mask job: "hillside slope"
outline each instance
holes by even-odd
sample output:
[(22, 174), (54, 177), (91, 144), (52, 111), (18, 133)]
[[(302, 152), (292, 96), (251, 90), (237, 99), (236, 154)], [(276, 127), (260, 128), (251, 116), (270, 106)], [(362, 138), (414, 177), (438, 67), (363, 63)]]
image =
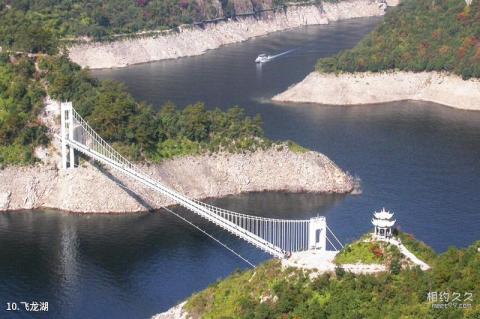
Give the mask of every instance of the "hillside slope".
[[(477, 299), (480, 287), (477, 283), (480, 282), (480, 241), (465, 249), (452, 248), (434, 259), (432, 270), (422, 272), (419, 268), (405, 269), (397, 273), (393, 271), (375, 275), (356, 275), (339, 271), (334, 274), (325, 274), (315, 277), (304, 271), (290, 268), (282, 269), (279, 262), (275, 261), (268, 262), (252, 270), (234, 273), (226, 279), (213, 284), (203, 291), (192, 296), (182, 308), (193, 318), (382, 318), (477, 318), (480, 314), (480, 305)], [(155, 318), (181, 318), (182, 311), (172, 312), (170, 317), (160, 315)], [(446, 308), (437, 309), (433, 304), (448, 304)], [(453, 292), (460, 300), (452, 302)], [(437, 292), (437, 302), (431, 295)], [(460, 307), (459, 303), (466, 304), (464, 308)], [(449, 300), (445, 299), (448, 293)], [(188, 317), (184, 311), (183, 316)]]
[(480, 77), (480, 1), (474, 0), (470, 6), (459, 0), (405, 0), (396, 8), (386, 14), (385, 19), (379, 26), (355, 47), (328, 58), (320, 59), (317, 64), (317, 70), (321, 72), (363, 72), (367, 71), (376, 72), (388, 70), (417, 71), (445, 71), (460, 75), (464, 79)]

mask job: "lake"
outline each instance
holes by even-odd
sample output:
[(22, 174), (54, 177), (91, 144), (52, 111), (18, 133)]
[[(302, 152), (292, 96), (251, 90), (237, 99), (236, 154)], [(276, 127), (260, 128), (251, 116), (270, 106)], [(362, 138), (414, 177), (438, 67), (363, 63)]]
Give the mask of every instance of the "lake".
[[(245, 194), (208, 201), (223, 208), (265, 216), (302, 218), (325, 214), (329, 225), (343, 242), (350, 242), (369, 230), (372, 211), (385, 207), (395, 212), (398, 226), (430, 245), (438, 252), (443, 252), (451, 245), (465, 247), (480, 238), (480, 195), (480, 112), (459, 111), (430, 103), (410, 101), (363, 106), (274, 105), (268, 99), (305, 77), (313, 69), (317, 59), (353, 46), (379, 22), (381, 18), (351, 20), (282, 32), (223, 47), (200, 56), (151, 63), (120, 69), (93, 71), (95, 77), (123, 81), (135, 97), (158, 108), (167, 101), (173, 101), (180, 107), (203, 100), (209, 108), (217, 107), (225, 109), (236, 104), (245, 108), (248, 114), (261, 114), (267, 137), (280, 140), (291, 139), (306, 147), (324, 153), (344, 169), (361, 179), (363, 193), (359, 195), (341, 195), (262, 193)], [(50, 310), (46, 318), (145, 318), (162, 311), (238, 269), (249, 266), (212, 240), (166, 211), (125, 215), (91, 215), (71, 214), (55, 211), (25, 211), (0, 214), (0, 302), (48, 301)], [(257, 264), (269, 256), (179, 208), (173, 209), (214, 235), (243, 256)], [(259, 67), (253, 61), (259, 53), (278, 54), (294, 50)], [(13, 318), (30, 318), (26, 312), (17, 312)]]

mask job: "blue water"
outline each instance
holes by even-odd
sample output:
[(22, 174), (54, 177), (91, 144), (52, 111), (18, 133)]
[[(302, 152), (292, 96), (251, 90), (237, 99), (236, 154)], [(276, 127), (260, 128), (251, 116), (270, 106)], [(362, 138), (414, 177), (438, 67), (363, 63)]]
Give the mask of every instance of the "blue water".
[[(451, 245), (463, 247), (480, 238), (480, 195), (480, 113), (455, 110), (432, 104), (411, 101), (369, 106), (337, 107), (310, 105), (273, 105), (268, 100), (311, 72), (318, 57), (329, 55), (352, 46), (380, 20), (375, 18), (354, 20), (284, 32), (221, 48), (200, 56), (133, 66), (123, 69), (94, 71), (95, 76), (124, 81), (134, 96), (158, 107), (169, 99), (181, 106), (202, 100), (210, 107), (242, 106), (251, 114), (261, 113), (264, 121), (266, 134), (272, 139), (290, 139), (327, 155), (344, 169), (361, 178), (363, 193), (357, 196), (309, 194), (259, 193), (234, 196), (211, 201), (220, 207), (267, 216), (304, 218), (321, 214), (327, 216), (328, 223), (342, 241), (351, 241), (370, 229), (371, 212), (384, 206), (395, 212), (398, 224), (403, 230), (413, 233), (441, 253)], [(0, 214), (0, 318), (145, 318), (162, 311), (237, 269), (248, 267), (245, 263), (204, 235), (166, 212), (125, 215), (80, 215), (51, 211), (27, 211)], [(174, 209), (216, 236), (247, 258), (257, 263), (269, 257), (250, 246), (180, 209)], [(5, 302), (49, 301), (50, 311), (44, 315), (2, 312)], [(259, 53), (277, 54), (294, 48), (298, 49), (258, 67), (253, 61)]]

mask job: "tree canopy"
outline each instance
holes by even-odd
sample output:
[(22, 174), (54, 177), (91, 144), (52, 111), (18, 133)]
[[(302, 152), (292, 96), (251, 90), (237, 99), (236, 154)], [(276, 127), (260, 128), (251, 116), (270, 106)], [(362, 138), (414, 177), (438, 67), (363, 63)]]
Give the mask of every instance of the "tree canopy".
[(39, 64), (43, 76), (47, 81), (49, 95), (55, 99), (72, 101), (76, 109), (92, 126), (104, 138), (133, 159), (145, 159), (156, 161), (174, 156), (226, 150), (233, 152), (252, 150), (269, 146), (271, 142), (264, 137), (260, 116), (248, 117), (240, 107), (234, 107), (225, 112), (219, 109), (209, 110), (201, 102), (179, 109), (172, 103), (167, 103), (157, 112), (150, 106), (136, 101), (127, 91), (126, 87), (121, 83), (110, 81), (98, 81), (90, 76), (87, 71), (74, 64), (65, 56), (59, 57), (44, 57)]
[(398, 7), (387, 13), (383, 22), (354, 48), (340, 53), (332, 57), (320, 59), (317, 64), (317, 70), (321, 72), (378, 72), (387, 70), (422, 71), (446, 71), (461, 75), (464, 79), (480, 77), (480, 1), (473, 1), (469, 7), (463, 0), (404, 0)]
[(21, 58), (12, 63), (8, 55), (0, 55), (0, 165), (15, 164), (26, 164), (33, 163), (35, 160), (33, 153), (36, 146), (47, 144), (46, 127), (37, 121), (37, 116), (43, 106), (43, 99), (45, 95), (45, 91), (38, 81), (33, 78), (35, 71), (33, 63), (28, 58)]
[[(370, 318), (386, 319), (391, 318), (419, 318), (430, 319), (465, 318), (472, 319), (480, 317), (480, 303), (478, 299), (480, 292), (480, 241), (465, 249), (450, 248), (447, 252), (435, 257), (431, 262), (432, 270), (422, 271), (418, 267), (399, 270), (393, 267), (387, 272), (375, 275), (356, 275), (343, 271), (311, 277), (309, 272), (292, 268), (283, 269), (279, 261), (270, 261), (251, 270), (235, 273), (189, 298), (185, 307), (189, 314), (194, 318), (243, 318), (247, 319), (286, 318), (327, 318), (331, 319)], [(435, 308), (434, 304), (450, 304), (444, 309)]]
[(157, 111), (151, 106), (137, 101), (128, 93), (124, 84), (112, 81), (99, 81), (90, 76), (87, 70), (83, 70), (64, 56), (46, 56), (39, 58), (38, 70), (31, 59), (25, 57), (13, 58), (3, 53), (0, 57), (0, 165), (19, 164), (29, 164), (35, 162), (33, 152), (36, 146), (48, 144), (47, 129), (37, 118), (42, 108), (46, 94), (57, 100), (64, 101), (72, 101), (76, 109), (102, 137), (130, 159), (157, 162), (170, 157), (222, 151), (231, 152), (252, 151), (268, 147), (272, 144), (264, 135), (261, 118), (247, 116), (242, 108), (233, 107), (225, 111), (218, 109), (209, 110), (200, 102), (179, 109), (172, 102), (167, 103)]

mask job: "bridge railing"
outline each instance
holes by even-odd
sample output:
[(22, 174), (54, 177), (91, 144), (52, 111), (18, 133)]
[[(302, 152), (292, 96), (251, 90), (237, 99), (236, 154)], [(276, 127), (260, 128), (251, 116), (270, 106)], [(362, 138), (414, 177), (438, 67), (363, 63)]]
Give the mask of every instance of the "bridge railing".
[(216, 214), (228, 220), (242, 228), (260, 237), (287, 252), (295, 252), (309, 250), (309, 232), (310, 220), (283, 219), (269, 218), (244, 214), (220, 208), (197, 200), (192, 200), (212, 211)]
[(73, 136), (68, 136), (68, 143), (79, 151), (132, 177), (146, 186), (158, 191), (186, 208), (220, 226), (226, 230), (277, 257), (283, 256), (288, 252), (296, 252), (310, 249), (310, 224), (311, 220), (279, 219), (255, 216), (236, 212), (224, 209), (189, 198), (167, 187), (146, 174), (117, 151), (109, 144), (72, 108)]

